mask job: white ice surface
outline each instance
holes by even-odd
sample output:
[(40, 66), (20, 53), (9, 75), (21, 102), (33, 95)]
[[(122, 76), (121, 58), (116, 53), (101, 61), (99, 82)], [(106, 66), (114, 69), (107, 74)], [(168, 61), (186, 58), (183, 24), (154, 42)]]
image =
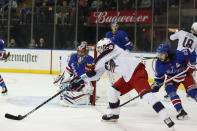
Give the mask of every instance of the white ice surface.
[[(174, 131), (197, 131), (197, 103), (192, 100), (188, 100), (185, 96), (185, 91), (179, 91), (180, 96), (182, 99), (183, 106), (189, 115), (189, 119), (180, 121), (175, 119), (176, 114), (177, 114), (171, 103), (163, 101), (163, 91), (162, 89), (158, 95), (157, 93), (158, 98), (162, 100), (169, 112), (176, 125), (173, 129), (169, 129), (153, 110), (151, 106), (145, 103), (143, 100), (137, 99), (129, 103), (128, 105), (121, 108), (121, 113), (119, 121), (116, 123), (110, 123), (102, 122), (101, 119), (102, 113), (108, 112), (106, 106), (99, 105), (95, 107), (89, 106), (81, 108), (77, 108), (61, 107), (58, 103), (58, 98), (55, 99), (28, 116), (24, 119), (20, 121), (9, 120), (4, 117), (5, 113), (9, 113), (15, 115), (23, 115), (30, 111), (48, 98), (55, 94), (57, 90), (52, 83), (55, 76), (49, 75), (27, 74), (1, 73), (5, 81), (9, 91), (7, 96), (0, 96), (0, 131)], [(103, 88), (106, 84), (102, 84)]]

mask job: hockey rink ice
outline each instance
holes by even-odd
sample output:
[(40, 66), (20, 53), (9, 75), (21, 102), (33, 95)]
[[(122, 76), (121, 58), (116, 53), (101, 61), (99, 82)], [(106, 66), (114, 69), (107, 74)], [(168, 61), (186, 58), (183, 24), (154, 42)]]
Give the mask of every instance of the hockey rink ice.
[[(189, 118), (182, 120), (176, 120), (175, 116), (177, 114), (171, 103), (163, 100), (164, 91), (161, 89), (157, 96), (163, 103), (168, 110), (171, 116), (175, 123), (175, 127), (171, 129), (167, 127), (164, 123), (157, 115), (153, 110), (152, 107), (139, 98), (131, 102), (127, 105), (121, 108), (121, 112), (119, 121), (115, 123), (107, 122), (102, 122), (101, 119), (102, 114), (108, 112), (106, 104), (98, 104), (98, 106), (84, 106), (80, 108), (63, 107), (59, 105), (58, 97), (53, 100), (31, 114), (24, 119), (20, 121), (10, 120), (4, 117), (5, 113), (9, 113), (15, 115), (24, 115), (30, 111), (57, 92), (58, 88), (53, 86), (53, 81), (56, 76), (54, 75), (26, 74), (12, 73), (1, 73), (8, 88), (8, 95), (4, 96), (0, 95), (0, 131), (197, 131), (197, 103), (187, 98), (186, 97), (185, 91), (179, 91), (180, 96), (182, 100), (183, 106), (188, 114), (189, 114)], [(107, 88), (108, 85), (103, 84), (106, 82), (102, 82), (102, 88)], [(127, 100), (121, 100), (121, 104), (122, 103)], [(135, 97), (136, 93), (132, 96)]]

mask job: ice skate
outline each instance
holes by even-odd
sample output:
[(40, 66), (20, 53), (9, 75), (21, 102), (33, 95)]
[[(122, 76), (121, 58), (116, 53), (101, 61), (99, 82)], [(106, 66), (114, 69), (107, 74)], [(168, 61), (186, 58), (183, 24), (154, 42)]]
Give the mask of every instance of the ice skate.
[(2, 95), (7, 95), (7, 91), (8, 93), (7, 87), (3, 87), (2, 89), (2, 93), (1, 91)]
[(102, 120), (105, 121), (113, 122), (117, 122), (119, 118), (119, 115), (110, 114), (106, 114), (102, 116)]
[(187, 111), (186, 113), (183, 108), (176, 117), (178, 120), (181, 120), (185, 118), (186, 116), (187, 118), (188, 113), (187, 115)]

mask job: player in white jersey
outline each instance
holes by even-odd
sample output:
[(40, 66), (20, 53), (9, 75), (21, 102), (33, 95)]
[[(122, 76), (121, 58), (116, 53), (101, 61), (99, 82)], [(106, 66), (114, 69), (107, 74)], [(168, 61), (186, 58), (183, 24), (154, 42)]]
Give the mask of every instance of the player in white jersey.
[(174, 40), (178, 39), (178, 45), (177, 50), (178, 50), (182, 51), (183, 49), (192, 48), (196, 50), (197, 52), (197, 22), (194, 22), (191, 27), (191, 30), (190, 31), (188, 30), (189, 31), (185, 30), (180, 30), (177, 32), (176, 32), (170, 36), (170, 40)]
[[(153, 107), (153, 108), (159, 115), (164, 121), (167, 125), (168, 127), (172, 127), (174, 124), (162, 103), (161, 103), (151, 91), (151, 88), (148, 82), (148, 75), (145, 69), (144, 63), (143, 65), (140, 60), (136, 58), (130, 53), (113, 44), (110, 39), (106, 38), (100, 40), (97, 44), (97, 50), (101, 53), (93, 63), (92, 65), (88, 64), (86, 67), (86, 72), (87, 78), (83, 80), (87, 82), (91, 81), (98, 80), (101, 76), (106, 70), (116, 73), (120, 74), (122, 77), (118, 80), (110, 87), (108, 89), (107, 94), (110, 108), (112, 113), (103, 115), (102, 118), (105, 121), (116, 121), (119, 119), (120, 109), (120, 103), (119, 96), (127, 93), (133, 89), (134, 89), (138, 92), (139, 96)], [(71, 87), (73, 86), (72, 84)]]

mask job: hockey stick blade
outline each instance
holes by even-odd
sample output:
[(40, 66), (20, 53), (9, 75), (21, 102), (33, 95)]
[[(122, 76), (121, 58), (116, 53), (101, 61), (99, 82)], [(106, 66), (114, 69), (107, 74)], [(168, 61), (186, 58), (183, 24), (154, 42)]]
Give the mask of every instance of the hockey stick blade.
[(16, 116), (6, 113), (5, 116), (5, 118), (15, 120), (21, 120), (25, 118), (25, 117), (20, 115)]

